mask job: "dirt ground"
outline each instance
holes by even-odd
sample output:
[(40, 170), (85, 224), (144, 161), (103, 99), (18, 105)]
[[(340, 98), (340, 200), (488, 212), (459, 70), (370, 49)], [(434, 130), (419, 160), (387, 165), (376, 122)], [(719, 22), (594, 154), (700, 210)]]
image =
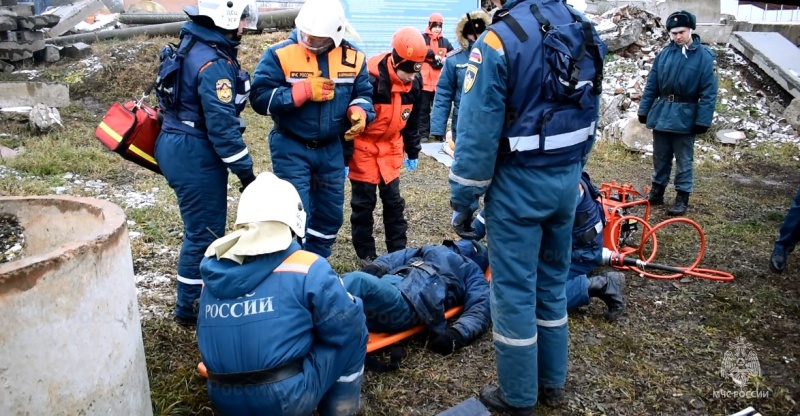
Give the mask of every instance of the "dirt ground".
[[(701, 267), (724, 270), (736, 276), (734, 282), (724, 283), (700, 279), (656, 280), (626, 273), (627, 312), (615, 325), (603, 320), (604, 305), (597, 300), (570, 316), (570, 353), (566, 404), (558, 409), (541, 408), (539, 415), (727, 415), (752, 405), (764, 415), (800, 414), (800, 349), (800, 292), (797, 285), (800, 261), (792, 257), (788, 271), (780, 276), (767, 271), (767, 260), (778, 229), (800, 181), (800, 149), (794, 144), (760, 144), (756, 146), (743, 145), (721, 148), (722, 161), (698, 163), (689, 217), (703, 227), (707, 244)], [(2, 162), (24, 178), (0, 177), (0, 195), (50, 194), (60, 186), (70, 194), (108, 198), (125, 206), (130, 230), (139, 234), (132, 243), (153, 406), (156, 415), (214, 415), (203, 381), (194, 368), (200, 358), (194, 333), (175, 325), (170, 318), (175, 292), (175, 269), (182, 228), (172, 192), (162, 178), (144, 171), (103, 150), (91, 134), (111, 101), (138, 95), (154, 72), (156, 51), (169, 39), (138, 39), (93, 45), (102, 70), (86, 76), (87, 63), (66, 60), (40, 74), (41, 79), (67, 80), (74, 105), (61, 111), (67, 129), (41, 136), (8, 122), (0, 127), (2, 145), (26, 149), (18, 159)], [(365, 375), (362, 416), (434, 415), (470, 397), (475, 397), (482, 386), (496, 382), (491, 332), (472, 345), (446, 358), (425, 350), (428, 335), (422, 334), (402, 343), (406, 355), (399, 372)], [(418, 170), (401, 174), (409, 224), (409, 247), (455, 238), (449, 226), (447, 167), (423, 155)], [(649, 184), (651, 158), (601, 141), (596, 145), (587, 168), (596, 184), (614, 180), (643, 187)], [(658, 262), (681, 266), (692, 262), (700, 248), (698, 235), (684, 224), (658, 232)], [(245, 135), (259, 171), (269, 170), (269, 156), (264, 138), (271, 124), (248, 109), (245, 114), (249, 127)], [(349, 208), (346, 203), (345, 222), (329, 262), (340, 272), (355, 270), (357, 262), (349, 239)], [(757, 359), (760, 376), (749, 378), (742, 388), (729, 378), (730, 358)], [(275, 36), (247, 36), (240, 55), (246, 69), (252, 71), (263, 49)], [(68, 173), (108, 184), (101, 193), (65, 179)], [(132, 192), (152, 194), (153, 205), (124, 205), (124, 197)], [(231, 177), (229, 217), (235, 215), (238, 183)], [(665, 219), (663, 207), (652, 210), (651, 225)], [(380, 211), (376, 209), (376, 240), (383, 240)], [(131, 57), (124, 63), (114, 56)], [(782, 100), (777, 92), (769, 99)]]

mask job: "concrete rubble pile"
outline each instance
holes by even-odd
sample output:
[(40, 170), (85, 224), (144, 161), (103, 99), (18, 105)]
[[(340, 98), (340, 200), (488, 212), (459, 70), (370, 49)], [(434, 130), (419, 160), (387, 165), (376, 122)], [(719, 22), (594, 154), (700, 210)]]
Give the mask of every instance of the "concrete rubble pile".
[[(52, 58), (53, 51), (46, 47), (44, 29), (52, 28), (59, 23), (59, 17), (54, 15), (34, 15), (34, 3), (7, 4), (17, 2), (5, 0), (0, 8), (0, 71), (5, 72), (13, 71), (14, 65), (21, 61), (35, 57), (42, 61), (46, 61)], [(55, 50), (55, 56), (58, 56), (58, 50)]]
[[(669, 41), (669, 34), (656, 15), (633, 5), (626, 5), (599, 15), (588, 15), (613, 56), (606, 59), (598, 132), (603, 139), (619, 142), (628, 148), (648, 155), (652, 154), (652, 133), (637, 121), (637, 111), (650, 69), (657, 54)], [(763, 142), (780, 143), (800, 143), (800, 137), (794, 127), (788, 123), (784, 114), (785, 109), (762, 91), (756, 91), (741, 79), (741, 72), (752, 64), (731, 49), (721, 45), (712, 47), (718, 55), (717, 78), (735, 80), (731, 92), (721, 86), (712, 128), (713, 137), (722, 144), (742, 144), (746, 142), (753, 147)], [(697, 143), (697, 159), (721, 160), (717, 150), (711, 145)], [(731, 63), (727, 68), (721, 68), (718, 63), (722, 60)]]

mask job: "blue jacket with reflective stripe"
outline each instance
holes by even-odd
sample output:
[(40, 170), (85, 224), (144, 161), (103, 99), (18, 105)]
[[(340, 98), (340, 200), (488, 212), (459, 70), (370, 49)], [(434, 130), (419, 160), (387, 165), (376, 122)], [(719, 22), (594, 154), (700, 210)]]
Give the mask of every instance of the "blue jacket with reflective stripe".
[(299, 243), (294, 242), (284, 251), (245, 258), (241, 265), (228, 259), (204, 258), (199, 269), (205, 285), (201, 296), (197, 331), (199, 351), (208, 370), (215, 373), (236, 373), (268, 369), (295, 359), (305, 357), (314, 342), (336, 347), (345, 345), (354, 338), (366, 337), (367, 329), (361, 300), (350, 296), (346, 291), (339, 277), (324, 258), (313, 255), (315, 259), (305, 264), (288, 264), (283, 261), (300, 248)]
[[(244, 121), (239, 116), (245, 107), (250, 86), (249, 74), (240, 68), (236, 53), (239, 42), (228, 39), (219, 32), (188, 21), (181, 29), (181, 47), (185, 47), (193, 37), (196, 41), (185, 57), (181, 65), (175, 101), (178, 108), (162, 108), (164, 116), (162, 127), (162, 134), (186, 134), (211, 141), (216, 153), (234, 174), (241, 178), (252, 173), (253, 162), (242, 136), (245, 129)], [(194, 128), (183, 122), (190, 122)], [(208, 123), (204, 120), (214, 120)]]
[[(464, 211), (489, 187), (496, 163), (530, 167), (558, 166), (585, 161), (594, 141), (595, 126), (598, 115), (598, 96), (587, 92), (592, 86), (580, 82), (576, 91), (585, 93), (578, 98), (562, 99), (563, 81), (553, 69), (553, 63), (561, 62), (555, 45), (544, 45), (541, 25), (531, 11), (534, 3), (555, 27), (573, 22), (579, 17), (582, 22), (589, 21), (560, 0), (510, 0), (504, 6), (508, 11), (502, 10), (495, 14), (494, 23), (476, 41), (470, 54), (459, 111), (463, 117), (457, 128), (458, 150), (449, 175), (451, 186), (451, 205), (458, 211)], [(582, 60), (582, 68), (592, 79), (601, 67), (606, 48), (590, 23), (588, 28), (597, 49), (591, 51), (593, 60)], [(575, 47), (585, 43), (582, 32), (573, 32), (565, 35), (566, 41)], [(521, 39), (503, 18), (507, 13), (525, 32), (527, 39)], [(593, 85), (599, 85), (600, 78), (594, 80)], [(576, 33), (581, 33), (580, 39), (575, 37)]]
[[(374, 119), (375, 113), (372, 102), (373, 87), (370, 82), (363, 52), (344, 39), (340, 46), (329, 52), (314, 56), (316, 64), (311, 64), (310, 52), (306, 51), (302, 60), (293, 53), (286, 54), (295, 58), (283, 63), (279, 57), (281, 48), (299, 48), (297, 28), (287, 40), (269, 47), (264, 53), (255, 70), (250, 99), (253, 109), (259, 114), (271, 116), (277, 129), (299, 138), (307, 140), (322, 140), (338, 138), (352, 126), (346, 116), (347, 108), (351, 105), (357, 105), (365, 110), (368, 124)], [(334, 97), (331, 101), (321, 102), (307, 101), (298, 108), (294, 103), (292, 97), (292, 84), (303, 80), (292, 76), (292, 72), (308, 72), (320, 70), (323, 76), (336, 82)], [(346, 62), (330, 62), (329, 57), (336, 50), (340, 50), (347, 54), (347, 59), (339, 59)], [(331, 68), (350, 68), (346, 71), (335, 72), (348, 72), (348, 77), (339, 78), (337, 74), (331, 74)], [(359, 67), (351, 68), (347, 66), (360, 61)]]

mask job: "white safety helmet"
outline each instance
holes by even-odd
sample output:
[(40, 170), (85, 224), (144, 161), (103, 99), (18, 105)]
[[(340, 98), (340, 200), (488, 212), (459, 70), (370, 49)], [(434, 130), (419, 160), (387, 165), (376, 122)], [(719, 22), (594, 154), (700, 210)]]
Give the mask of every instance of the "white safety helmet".
[(278, 222), (286, 225), (298, 236), (302, 238), (305, 234), (306, 214), (300, 196), (292, 184), (279, 178), (270, 172), (265, 172), (258, 175), (255, 181), (248, 185), (240, 197), (235, 224), (240, 225), (249, 223), (270, 222)]
[(184, 10), (190, 17), (205, 16), (209, 18), (216, 27), (226, 30), (232, 31), (236, 31), (239, 27), (241, 20), (245, 19), (245, 28), (253, 30), (257, 30), (258, 16), (258, 8), (255, 0), (198, 0), (198, 7), (190, 6), (185, 6)]
[(358, 35), (346, 19), (344, 9), (339, 0), (306, 0), (304, 4), (301, 8), (295, 20), (295, 24), (299, 32), (299, 40), (302, 45), (313, 52), (323, 51), (331, 45), (315, 44), (311, 44), (306, 40), (307, 36), (312, 36), (318, 38), (328, 38), (332, 40), (335, 47), (340, 45), (346, 32), (358, 40)]

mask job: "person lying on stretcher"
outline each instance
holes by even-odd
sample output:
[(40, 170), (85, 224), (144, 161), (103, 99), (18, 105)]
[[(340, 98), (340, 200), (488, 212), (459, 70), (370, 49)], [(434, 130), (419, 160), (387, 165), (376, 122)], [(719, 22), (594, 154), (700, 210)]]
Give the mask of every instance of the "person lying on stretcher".
[[(488, 265), (488, 251), (482, 243), (466, 240), (446, 241), (441, 245), (426, 245), (420, 248), (409, 248), (380, 256), (359, 271), (351, 272), (342, 276), (347, 291), (363, 301), (369, 331), (395, 333), (410, 329), (424, 323), (434, 335), (427, 345), (430, 350), (445, 356), (469, 344), (482, 335), (488, 328), (490, 321), (489, 285), (484, 273)], [(448, 328), (444, 313), (447, 309), (463, 305), (463, 312), (453, 325)]]

